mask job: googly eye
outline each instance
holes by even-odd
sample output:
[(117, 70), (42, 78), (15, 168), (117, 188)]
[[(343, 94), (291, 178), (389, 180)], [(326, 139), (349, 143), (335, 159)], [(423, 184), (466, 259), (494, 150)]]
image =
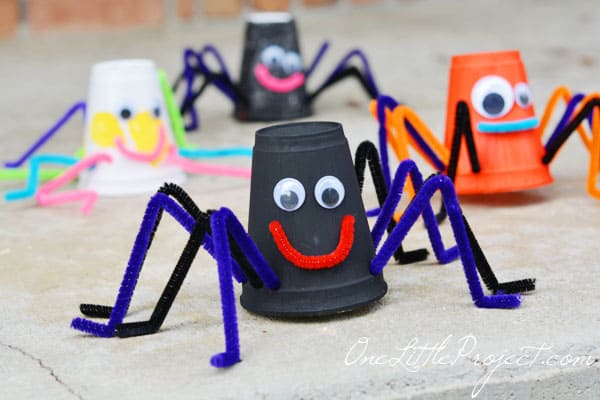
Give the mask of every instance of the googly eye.
[(305, 200), (305, 190), (302, 184), (297, 180), (293, 178), (282, 178), (275, 186), (273, 192), (273, 197), (276, 204), (282, 210), (289, 212), (295, 211), (301, 207)]
[(533, 96), (528, 84), (521, 82), (516, 84), (514, 90), (516, 103), (522, 108), (526, 108), (530, 107), (533, 103)]
[(477, 81), (472, 90), (471, 95), (471, 102), (476, 111), (481, 115), (488, 118), (499, 118), (505, 115), (512, 109), (514, 101), (514, 96), (512, 88), (507, 80), (499, 76), (494, 75), (490, 75), (484, 77)]
[(299, 54), (295, 52), (287, 52), (283, 60), (283, 69), (287, 74), (291, 74), (302, 70), (302, 62), (301, 58)]
[(261, 53), (260, 57), (261, 63), (265, 65), (269, 69), (280, 66), (283, 64), (284, 59), (285, 55), (285, 51), (280, 47), (276, 45), (270, 45), (264, 49)]
[(154, 116), (157, 118), (159, 118), (161, 115), (161, 110), (160, 106), (155, 106), (152, 111)]
[(333, 176), (325, 176), (320, 178), (315, 187), (314, 193), (316, 201), (324, 208), (331, 209), (338, 207), (343, 201), (345, 194), (345, 190), (341, 181), (337, 178)]
[(128, 119), (132, 116), (132, 112), (130, 108), (128, 107), (124, 107), (120, 110), (119, 114), (122, 119), (126, 120)]

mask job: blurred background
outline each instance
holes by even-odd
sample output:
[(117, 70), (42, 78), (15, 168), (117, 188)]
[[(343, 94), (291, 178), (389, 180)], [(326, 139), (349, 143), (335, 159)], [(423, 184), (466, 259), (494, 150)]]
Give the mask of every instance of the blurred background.
[(20, 26), (31, 31), (38, 32), (66, 29), (109, 29), (159, 25), (172, 18), (189, 19), (199, 15), (220, 18), (235, 16), (248, 9), (259, 11), (279, 11), (297, 8), (331, 7), (345, 3), (351, 5), (383, 2), (383, 0), (221, 0), (52, 0), (0, 0), (0, 37), (10, 37), (16, 34)]

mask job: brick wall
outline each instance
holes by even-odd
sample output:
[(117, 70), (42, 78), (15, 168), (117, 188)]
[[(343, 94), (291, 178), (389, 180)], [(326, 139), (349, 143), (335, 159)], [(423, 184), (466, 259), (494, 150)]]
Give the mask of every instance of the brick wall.
[(163, 23), (167, 15), (173, 15), (183, 19), (189, 19), (196, 15), (205, 15), (211, 17), (218, 17), (238, 15), (245, 9), (253, 9), (263, 11), (276, 11), (288, 9), (292, 4), (307, 7), (329, 6), (344, 1), (353, 4), (371, 3), (383, 0), (0, 0), (0, 40), (14, 35), (20, 23), (25, 24), (34, 34), (51, 30), (69, 29), (74, 30), (123, 28), (121, 27), (155, 25)]
[(0, 0), (0, 38), (10, 36), (14, 34), (16, 30), (18, 25), (19, 13), (18, 0)]
[(42, 31), (58, 27), (87, 28), (116, 27), (152, 25), (160, 23), (164, 20), (164, 0), (31, 0), (27, 0), (27, 6), (26, 19), (32, 31)]

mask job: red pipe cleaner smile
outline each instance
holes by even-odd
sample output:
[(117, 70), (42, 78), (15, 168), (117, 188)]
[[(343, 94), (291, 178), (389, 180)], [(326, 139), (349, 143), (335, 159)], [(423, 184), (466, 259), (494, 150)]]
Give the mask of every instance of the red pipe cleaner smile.
[(273, 237), (275, 243), (280, 252), (286, 259), (299, 268), (313, 270), (331, 268), (339, 264), (345, 260), (349, 254), (352, 248), (354, 239), (354, 225), (355, 219), (352, 215), (347, 215), (342, 218), (339, 241), (335, 249), (330, 253), (317, 256), (307, 256), (298, 251), (289, 241), (281, 223), (275, 220), (269, 224), (269, 230)]

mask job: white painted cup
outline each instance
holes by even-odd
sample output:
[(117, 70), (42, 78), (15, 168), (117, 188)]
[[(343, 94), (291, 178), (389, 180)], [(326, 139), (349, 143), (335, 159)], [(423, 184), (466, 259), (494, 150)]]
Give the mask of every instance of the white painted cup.
[[(165, 182), (182, 183), (185, 179), (185, 174), (180, 168), (166, 164), (168, 147), (175, 144), (170, 121), (159, 81), (157, 68), (153, 61), (142, 59), (128, 59), (103, 62), (93, 65), (91, 72), (85, 122), (84, 139), (85, 156), (101, 152), (109, 153), (113, 162), (100, 164), (82, 174), (79, 187), (93, 190), (102, 195), (125, 195), (154, 192)], [(134, 158), (131, 154), (143, 155), (145, 160)], [(164, 139), (161, 146), (161, 134)]]

